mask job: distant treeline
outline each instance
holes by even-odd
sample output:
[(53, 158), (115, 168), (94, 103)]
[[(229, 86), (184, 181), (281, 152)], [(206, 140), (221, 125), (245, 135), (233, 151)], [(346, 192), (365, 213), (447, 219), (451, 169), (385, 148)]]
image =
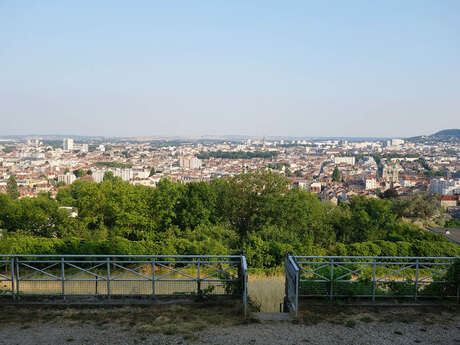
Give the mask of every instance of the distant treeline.
[[(210, 183), (174, 183), (166, 179), (160, 181), (156, 188), (129, 184), (109, 173), (101, 184), (86, 180), (78, 180), (66, 188), (60, 189), (55, 199), (44, 193), (37, 197), (16, 199), (6, 194), (0, 194), (0, 229), (3, 229), (0, 241), (0, 253), (11, 254), (230, 254), (244, 251), (251, 267), (266, 269), (282, 265), (284, 255), (287, 251), (300, 255), (321, 255), (460, 256), (460, 247), (448, 241), (444, 237), (425, 230), (402, 219), (431, 219), (441, 213), (438, 201), (430, 195), (418, 194), (409, 199), (367, 199), (363, 197), (352, 198), (349, 203), (334, 204), (320, 201), (316, 195), (300, 189), (290, 189), (288, 180), (280, 175), (264, 170), (214, 180)], [(62, 206), (72, 206), (78, 213), (78, 217), (72, 218)]]
[(94, 165), (99, 167), (118, 168), (131, 168), (132, 166), (132, 164), (121, 163), (117, 162), (105, 161), (97, 161), (99, 162), (95, 162)]
[(267, 152), (263, 152), (259, 151), (255, 152), (243, 151), (233, 151), (227, 152), (219, 150), (218, 151), (206, 152), (201, 152), (197, 157), (200, 159), (218, 158), (229, 159), (241, 159), (264, 158), (273, 158), (278, 156), (278, 152), (269, 151)]

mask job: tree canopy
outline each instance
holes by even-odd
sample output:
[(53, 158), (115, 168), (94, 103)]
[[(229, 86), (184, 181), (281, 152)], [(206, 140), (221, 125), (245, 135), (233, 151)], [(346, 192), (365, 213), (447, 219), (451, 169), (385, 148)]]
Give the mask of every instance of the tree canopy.
[(20, 192), (19, 192), (17, 183), (15, 178), (12, 174), (8, 179), (7, 184), (7, 192), (9, 196), (13, 199), (17, 199), (20, 195)]
[[(428, 197), (423, 195), (408, 200), (352, 198), (349, 203), (332, 204), (320, 201), (316, 195), (297, 188), (291, 189), (287, 179), (268, 170), (250, 172), (231, 177), (216, 179), (209, 183), (204, 182), (181, 184), (163, 178), (155, 188), (129, 184), (107, 172), (102, 183), (80, 180), (59, 190), (55, 200), (45, 193), (33, 198), (16, 199), (6, 194), (0, 194), (0, 227), (7, 231), (0, 241), (0, 250), (6, 253), (25, 251), (29, 253), (67, 253), (71, 251), (106, 254), (110, 253), (181, 254), (225, 254), (245, 252), (251, 266), (265, 268), (281, 265), (286, 251), (304, 255), (327, 254), (350, 255), (418, 255), (422, 253), (431, 256), (460, 254), (459, 247), (447, 241), (444, 237), (427, 231), (401, 219), (408, 216), (429, 217), (434, 211), (427, 206), (432, 203)], [(73, 207), (79, 216), (72, 218), (62, 206)]]

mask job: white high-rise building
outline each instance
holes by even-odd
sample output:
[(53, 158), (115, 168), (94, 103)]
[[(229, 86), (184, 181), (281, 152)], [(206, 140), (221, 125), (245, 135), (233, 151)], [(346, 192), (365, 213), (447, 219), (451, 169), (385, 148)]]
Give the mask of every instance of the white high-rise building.
[(92, 177), (95, 182), (99, 183), (103, 181), (103, 178), (105, 173), (105, 169), (98, 169), (93, 171)]
[(103, 182), (104, 176), (106, 172), (112, 172), (115, 177), (119, 177), (123, 180), (127, 182), (128, 182), (133, 179), (133, 169), (131, 168), (112, 168), (108, 169), (97, 169), (93, 171), (92, 177), (94, 181), (98, 183)]
[(197, 169), (201, 168), (201, 160), (195, 157), (180, 157), (179, 162), (181, 168), (192, 169)]
[(74, 147), (74, 143), (73, 139), (69, 138), (65, 138), (63, 141), (63, 149), (66, 151), (72, 151)]
[(436, 193), (444, 195), (451, 195), (460, 193), (460, 179), (453, 179), (447, 180), (443, 178), (439, 178), (437, 179), (432, 179), (430, 183), (430, 192), (432, 193)]
[(76, 180), (76, 179), (75, 175), (69, 172), (63, 175), (58, 175), (58, 182), (64, 182), (66, 185), (71, 184)]
[(355, 163), (355, 157), (353, 156), (351, 157), (334, 157), (334, 163), (337, 164), (343, 163), (345, 164), (354, 165)]
[(133, 170), (130, 168), (127, 168), (123, 169), (116, 169), (115, 173), (114, 171), (114, 176), (119, 177), (123, 178), (121, 179), (128, 182), (129, 181), (133, 178)]
[(376, 176), (374, 175), (370, 175), (365, 178), (365, 189), (368, 190), (373, 190), (377, 189), (377, 185)]
[(86, 153), (87, 153), (89, 148), (88, 144), (81, 144), (80, 149), (81, 152)]
[(391, 141), (391, 145), (394, 146), (399, 146), (404, 144), (404, 140), (402, 139), (392, 139)]

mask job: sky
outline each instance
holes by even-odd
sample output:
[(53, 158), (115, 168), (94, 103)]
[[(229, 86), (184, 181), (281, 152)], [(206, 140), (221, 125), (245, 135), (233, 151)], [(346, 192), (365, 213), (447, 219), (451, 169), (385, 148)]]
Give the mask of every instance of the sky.
[(433, 133), (444, 128), (460, 128), (460, 0), (315, 1), (225, 0), (178, 1), (56, 0), (26, 1), (0, 0), (0, 135), (51, 134), (118, 136), (189, 136), (210, 135), (404, 137)]

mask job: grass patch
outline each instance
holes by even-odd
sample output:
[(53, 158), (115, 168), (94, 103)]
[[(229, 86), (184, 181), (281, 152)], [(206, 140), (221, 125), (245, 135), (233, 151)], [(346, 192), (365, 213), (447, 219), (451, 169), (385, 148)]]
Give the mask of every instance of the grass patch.
[(379, 323), (390, 323), (394, 322), (405, 323), (418, 323), (425, 326), (432, 325), (437, 325), (445, 327), (455, 326), (460, 323), (460, 309), (459, 307), (454, 311), (450, 305), (449, 308), (441, 306), (435, 306), (428, 308), (406, 307), (382, 307), (344, 306), (333, 304), (328, 305), (301, 306), (298, 321), (306, 325), (314, 325), (325, 322), (340, 325), (347, 325), (349, 321), (368, 323), (374, 322)]
[(353, 320), (348, 320), (345, 322), (345, 326), (350, 328), (354, 328), (356, 326), (356, 322)]
[(257, 274), (248, 276), (248, 294), (254, 306), (259, 310), (263, 312), (280, 312), (280, 304), (283, 303), (285, 291), (285, 279), (284, 275), (269, 275)]
[(368, 316), (363, 316), (365, 317), (361, 317), (360, 320), (361, 321), (367, 323), (369, 323), (374, 321), (374, 319)]
[(108, 327), (112, 324), (116, 324), (123, 331), (136, 331), (140, 333), (157, 333), (169, 335), (183, 334), (184, 336), (191, 337), (196, 333), (210, 327), (224, 327), (254, 322), (252, 318), (244, 319), (242, 316), (241, 301), (230, 300), (212, 300), (184, 305), (156, 305), (120, 306), (101, 305), (95, 306), (79, 306), (71, 307), (58, 305), (16, 306), (3, 306), (0, 318), (2, 325), (18, 325), (23, 329), (47, 323), (61, 322), (65, 325), (75, 326), (90, 325), (101, 327)]

